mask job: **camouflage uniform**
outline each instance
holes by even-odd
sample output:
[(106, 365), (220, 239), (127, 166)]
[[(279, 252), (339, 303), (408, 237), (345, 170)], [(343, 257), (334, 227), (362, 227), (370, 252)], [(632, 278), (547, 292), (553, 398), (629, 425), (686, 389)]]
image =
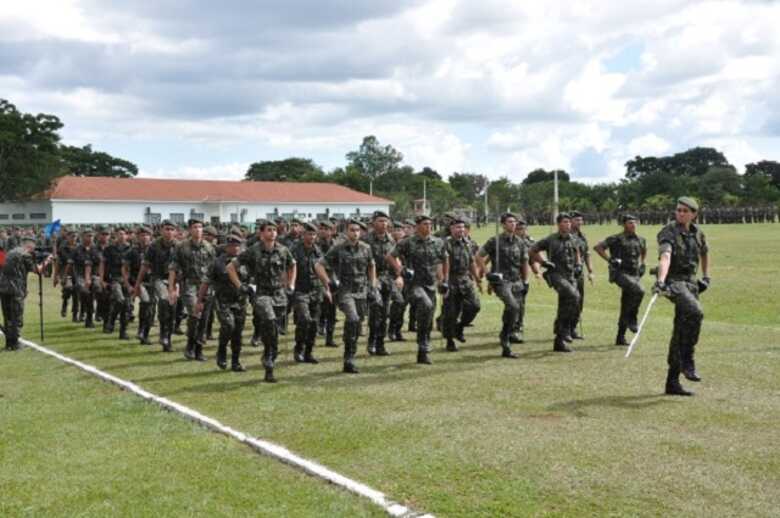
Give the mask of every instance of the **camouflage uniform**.
[(108, 317), (103, 324), (103, 331), (107, 333), (113, 332), (117, 315), (119, 318), (120, 324), (119, 339), (127, 339), (127, 331), (129, 307), (132, 303), (122, 275), (122, 266), (125, 256), (130, 251), (130, 245), (111, 244), (107, 247), (103, 255), (103, 265), (105, 281), (109, 288), (110, 302)]
[[(100, 283), (100, 279), (98, 275), (98, 268), (101, 261), (101, 255), (96, 245), (93, 245), (87, 248), (83, 245), (79, 245), (76, 249), (69, 262), (72, 268), (80, 296), (80, 306), (81, 310), (85, 315), (85, 327), (91, 328), (95, 326), (93, 320), (95, 309), (95, 296), (103, 292)], [(86, 270), (86, 266), (91, 266), (91, 274), (90, 285), (87, 287)]]
[[(333, 337), (336, 319), (336, 307), (335, 303), (325, 299), (323, 303), (320, 320), (322, 331), (325, 336), (325, 345), (328, 347), (336, 347)], [(335, 244), (335, 239), (325, 240), (317, 238), (317, 244), (324, 256)], [(333, 279), (332, 271), (327, 274)], [(337, 295), (334, 291), (333, 296)]]
[(360, 323), (367, 313), (367, 298), (369, 286), (368, 270), (374, 263), (373, 255), (370, 246), (359, 240), (353, 244), (348, 240), (344, 240), (330, 249), (320, 261), (323, 266), (337, 276), (340, 282), (340, 286), (336, 295), (336, 302), (340, 310), (344, 313), (345, 319), (343, 334), (344, 346), (344, 360), (345, 368), (354, 368), (354, 363), (357, 347)]
[(180, 285), (180, 296), (188, 316), (187, 323), (187, 342), (185, 356), (193, 356), (198, 359), (202, 359), (202, 349), (204, 342), (205, 325), (207, 320), (196, 312), (199, 286), (207, 281), (209, 271), (214, 263), (215, 257), (215, 251), (213, 246), (204, 239), (197, 243), (191, 240), (186, 240), (177, 245), (170, 262), (169, 269), (175, 271)]
[(637, 325), (638, 311), (645, 293), (641, 285), (641, 277), (644, 273), (644, 266), (642, 260), (647, 248), (645, 239), (633, 233), (622, 232), (608, 237), (596, 246), (609, 250), (610, 255), (609, 282), (613, 283), (620, 287), (622, 292), (621, 299), (620, 314), (618, 324), (618, 341), (622, 344), (625, 340), (625, 333), (628, 328), (636, 333)]
[[(154, 305), (150, 294), (153, 292), (153, 283), (150, 282), (150, 277), (146, 277), (145, 281), (139, 288), (139, 298), (138, 331), (137, 336), (143, 345), (149, 345), (148, 337), (153, 321)], [(128, 270), (130, 282), (135, 282), (138, 276), (139, 272), (144, 260), (145, 253), (147, 249), (139, 245), (135, 246), (131, 246), (124, 258), (124, 264)]]
[(579, 296), (579, 300), (576, 317), (573, 322), (570, 334), (573, 336), (577, 335), (576, 328), (580, 320), (584, 305), (585, 285), (585, 270), (584, 266), (588, 264), (588, 259), (590, 255), (588, 242), (586, 236), (578, 230), (571, 233), (572, 237), (576, 239), (580, 259), (580, 263), (583, 267), (575, 270), (575, 276), (577, 289)]
[(171, 351), (171, 336), (174, 324), (174, 311), (175, 307), (170, 304), (168, 297), (168, 276), (169, 268), (176, 244), (174, 240), (166, 241), (162, 236), (154, 240), (145, 253), (143, 264), (150, 269), (149, 283), (152, 288), (150, 294), (150, 304), (157, 305), (160, 328), (160, 341), (166, 351)]
[[(240, 355), (242, 347), (242, 336), (245, 324), (248, 297), (233, 285), (228, 276), (226, 266), (236, 258), (222, 253), (216, 259), (211, 267), (206, 280), (213, 292), (213, 297), (215, 312), (220, 324), (218, 342), (217, 361), (218, 365), (222, 365), (226, 362), (227, 346), (230, 342), (232, 371), (243, 371), (240, 362)], [(236, 271), (242, 284), (249, 282), (249, 274), (246, 266), (239, 266)]]
[(256, 294), (253, 302), (254, 326), (264, 345), (263, 364), (266, 369), (273, 369), (278, 352), (278, 340), (279, 330), (277, 322), (286, 310), (288, 300), (282, 278), (295, 264), (295, 260), (287, 248), (275, 242), (271, 249), (267, 249), (262, 241), (255, 244), (240, 254), (237, 260), (237, 267), (245, 266), (256, 287)]
[(5, 263), (0, 273), (0, 306), (2, 310), (5, 325), (4, 332), (6, 339), (6, 349), (15, 350), (19, 348), (18, 342), (23, 322), (24, 301), (27, 295), (27, 279), (28, 273), (34, 271), (35, 266), (32, 256), (22, 246), (10, 250), (6, 255)]
[(556, 336), (555, 350), (566, 350), (563, 342), (571, 338), (569, 334), (577, 317), (580, 297), (576, 283), (576, 271), (582, 268), (579, 263), (577, 251), (577, 239), (569, 234), (554, 233), (532, 245), (532, 252), (542, 251), (546, 252), (548, 260), (554, 264), (554, 268), (548, 270), (545, 275), (548, 285), (558, 293), (558, 306), (556, 319), (554, 325), (554, 332)]
[(385, 340), (387, 333), (387, 325), (392, 303), (402, 301), (402, 295), (396, 286), (394, 280), (394, 275), (386, 260), (386, 255), (391, 252), (396, 244), (388, 232), (381, 239), (372, 231), (364, 240), (371, 248), (375, 265), (379, 292), (382, 298), (369, 306), (369, 333), (368, 350), (369, 354), (388, 355), (385, 345)]
[(322, 252), (315, 243), (308, 249), (302, 239), (296, 242), (291, 249), (291, 253), (297, 265), (295, 292), (293, 296), (293, 305), (296, 328), (295, 333), (295, 342), (294, 359), (298, 362), (317, 363), (312, 354), (315, 343), (324, 294), (322, 285), (315, 271), (314, 266), (323, 256)]
[(61, 285), (62, 295), (62, 302), (61, 315), (64, 319), (67, 313), (68, 300), (72, 299), (72, 321), (77, 323), (79, 311), (79, 297), (73, 272), (66, 273), (68, 262), (75, 252), (78, 244), (71, 246), (67, 241), (63, 240), (58, 247), (57, 256), (59, 279)]
[(474, 262), (474, 253), (473, 242), (467, 237), (456, 239), (450, 235), (445, 241), (445, 248), (449, 261), (449, 291), (443, 302), (442, 332), (444, 337), (448, 340), (448, 349), (454, 349), (451, 345), (451, 340), (455, 338), (464, 340), (463, 329), (473, 321), (481, 309), (480, 302), (471, 274), (471, 267)]
[(447, 261), (447, 253), (443, 242), (438, 238), (431, 236), (423, 238), (418, 235), (413, 235), (400, 241), (390, 254), (401, 260), (406, 268), (411, 268), (414, 272), (413, 278), (409, 282), (408, 290), (410, 302), (415, 308), (417, 341), (418, 347), (418, 360), (426, 358), (431, 349), (430, 338), (436, 303), (436, 292), (435, 288), (437, 267)]
[[(513, 327), (513, 336), (522, 337), (524, 332), (524, 319), (526, 307), (526, 302), (529, 290), (530, 290), (530, 283), (526, 283), (525, 288), (522, 294), (522, 303), (518, 318)], [(527, 236), (518, 236), (529, 251), (536, 241), (531, 236), (525, 235)]]

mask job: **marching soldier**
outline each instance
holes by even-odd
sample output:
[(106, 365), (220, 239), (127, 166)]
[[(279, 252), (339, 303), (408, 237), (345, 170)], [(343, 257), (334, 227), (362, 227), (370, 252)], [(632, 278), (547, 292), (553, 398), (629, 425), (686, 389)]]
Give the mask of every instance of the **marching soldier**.
[(400, 300), (400, 293), (395, 287), (392, 271), (385, 258), (395, 246), (395, 242), (388, 232), (390, 223), (389, 216), (380, 210), (373, 213), (372, 230), (364, 240), (371, 248), (375, 265), (379, 291), (381, 298), (380, 303), (372, 304), (369, 309), (369, 325), (368, 354), (373, 355), (385, 356), (389, 354), (385, 346), (385, 340), (387, 332), (387, 327), (391, 304)]
[(376, 301), (376, 271), (371, 247), (359, 239), (361, 230), (367, 228), (360, 220), (353, 219), (348, 222), (347, 227), (346, 239), (331, 248), (315, 266), (317, 274), (325, 287), (325, 295), (327, 299), (334, 300), (334, 296), (330, 290), (331, 280), (327, 272), (332, 271), (339, 279), (339, 286), (335, 299), (340, 310), (344, 313), (345, 319), (343, 332), (344, 348), (344, 356), (343, 373), (359, 373), (355, 361), (360, 324), (367, 311), (367, 300), (370, 291)]
[[(531, 261), (542, 264), (546, 269), (544, 277), (550, 287), (558, 293), (558, 306), (554, 329), (555, 337), (553, 350), (559, 352), (572, 352), (571, 348), (566, 344), (572, 340), (570, 333), (577, 318), (579, 303), (579, 295), (576, 282), (577, 270), (581, 268), (577, 239), (571, 235), (571, 216), (566, 213), (560, 213), (556, 219), (558, 231), (539, 241), (532, 246), (530, 252)], [(541, 253), (546, 252), (546, 259)]]
[[(111, 294), (106, 287), (104, 279), (97, 273), (102, 262), (94, 265), (93, 270), (93, 274), (98, 275), (99, 279), (99, 289), (95, 294), (95, 301), (96, 305), (95, 316), (95, 321), (104, 323), (109, 317), (109, 313)], [(111, 232), (109, 228), (104, 226), (98, 225), (96, 228), (96, 241), (95, 245), (102, 259), (110, 243)]]
[(636, 334), (638, 313), (644, 294), (640, 279), (645, 274), (646, 240), (636, 234), (637, 218), (629, 214), (622, 216), (623, 232), (608, 237), (594, 247), (594, 251), (609, 264), (609, 282), (617, 285), (622, 291), (621, 299), (620, 316), (618, 322), (618, 330), (615, 345), (624, 346), (629, 345), (625, 337), (626, 329)]
[[(388, 336), (389, 340), (394, 341), (405, 341), (402, 333), (403, 321), (407, 303), (405, 290), (399, 290), (393, 281), (393, 286), (394, 294), (391, 298), (391, 303), (389, 313)], [(392, 236), (393, 240), (397, 243), (401, 241), (406, 235), (403, 222), (399, 221), (395, 221), (393, 225)]]
[(449, 261), (449, 292), (443, 301), (443, 334), (446, 339), (446, 350), (453, 352), (458, 350), (455, 340), (465, 343), (464, 327), (469, 325), (475, 318), (480, 310), (480, 301), (475, 289), (475, 281), (480, 293), (482, 289), (481, 279), (470, 241), (466, 235), (466, 223), (463, 218), (456, 217), (450, 220), (449, 236), (445, 241), (445, 248)]
[[(338, 347), (333, 338), (336, 320), (336, 306), (333, 301), (324, 298), (320, 319), (321, 330), (325, 337), (325, 347)], [(334, 246), (335, 242), (333, 238), (333, 224), (327, 220), (323, 220), (319, 225), (319, 232), (317, 244), (323, 255), (327, 254), (330, 249)], [(331, 272), (328, 272), (331, 278), (332, 283), (331, 288), (332, 294), (336, 296), (336, 290), (333, 281), (338, 282)]]
[[(522, 303), (518, 318), (513, 327), (513, 335), (519, 340), (523, 340), (524, 328), (524, 320), (527, 296), (530, 289), (530, 283), (526, 283), (525, 288), (522, 294)], [(536, 241), (528, 234), (526, 218), (518, 215), (515, 233), (523, 242), (529, 251)], [(538, 274), (538, 264), (529, 262), (529, 267), (534, 275)]]
[(78, 246), (76, 233), (63, 228), (66, 239), (61, 241), (57, 251), (57, 256), (54, 265), (53, 285), (56, 287), (61, 282), (62, 298), (61, 317), (66, 318), (68, 306), (68, 301), (72, 299), (72, 322), (78, 322), (79, 316), (79, 295), (77, 290), (74, 276), (72, 271), (66, 275), (68, 261), (71, 259)]
[[(582, 214), (576, 210), (571, 213), (572, 229), (571, 235), (577, 239), (578, 253), (582, 264), (587, 268), (588, 272), (587, 277), (592, 286), (594, 277), (588, 242), (582, 231), (582, 226), (584, 223), (584, 218)], [(570, 335), (574, 339), (582, 339), (585, 337), (577, 333), (576, 329), (581, 317), (584, 304), (584, 300), (585, 278), (584, 269), (580, 268), (576, 272), (577, 287), (579, 295), (579, 301), (576, 320), (574, 320)]]
[(500, 343), (502, 350), (502, 358), (518, 358), (517, 354), (512, 351), (511, 347), (513, 343), (522, 343), (522, 338), (512, 335), (515, 324), (518, 320), (522, 310), (523, 300), (523, 294), (527, 289), (528, 282), (529, 260), (528, 250), (525, 244), (515, 233), (517, 218), (513, 213), (505, 213), (499, 218), (504, 230), (502, 234), (491, 238), (482, 246), (478, 254), (479, 265), (481, 274), (486, 271), (486, 257), (491, 265), (491, 273), (487, 276), (493, 291), (504, 304), (504, 309), (502, 317), (502, 328), (500, 334)]
[(448, 271), (448, 258), (443, 242), (439, 239), (431, 235), (432, 221), (430, 217), (423, 215), (416, 217), (416, 230), (414, 235), (398, 242), (386, 259), (394, 270), (398, 289), (403, 289), (405, 283), (409, 284), (408, 288), (409, 298), (415, 309), (418, 352), (417, 364), (432, 364), (429, 355), (431, 350), (430, 339), (436, 304), (436, 290), (445, 297), (449, 289), (447, 281)]
[(299, 363), (303, 362), (316, 364), (318, 362), (313, 354), (324, 293), (321, 283), (315, 271), (315, 265), (321, 259), (323, 254), (316, 244), (317, 228), (313, 223), (304, 223), (302, 237), (293, 244), (291, 252), (296, 264), (297, 270), (295, 292), (292, 298), (296, 328), (295, 335), (294, 360)]
[(154, 306), (151, 294), (154, 288), (152, 284), (148, 282), (136, 288), (135, 283), (144, 261), (144, 257), (151, 243), (151, 229), (142, 226), (137, 232), (137, 243), (129, 249), (124, 258), (122, 269), (123, 282), (131, 296), (131, 305), (136, 292), (139, 298), (138, 330), (137, 337), (141, 345), (150, 345), (149, 334), (153, 321)]
[(85, 328), (94, 328), (95, 295), (101, 292), (100, 280), (98, 276), (98, 271), (102, 256), (93, 242), (94, 234), (90, 228), (85, 228), (82, 232), (82, 240), (69, 262), (65, 275), (73, 274), (76, 279), (77, 288), (80, 295), (80, 307), (85, 316)]
[[(205, 341), (213, 340), (213, 325), (216, 315), (216, 309), (213, 296), (207, 296), (204, 308), (204, 318), (206, 319), (205, 330)], [(219, 237), (219, 233), (213, 225), (208, 225), (204, 227), (204, 240), (211, 244), (215, 251), (215, 255), (218, 256), (224, 253), (224, 244), (220, 244)], [(231, 233), (241, 236), (238, 231)]]
[(253, 304), (254, 326), (264, 346), (262, 363), (265, 369), (265, 381), (271, 383), (278, 381), (274, 376), (274, 367), (278, 352), (279, 328), (277, 322), (286, 310), (288, 297), (293, 295), (296, 278), (296, 263), (289, 250), (277, 242), (277, 225), (270, 221), (264, 221), (259, 224), (261, 240), (241, 253), (238, 258), (228, 264), (226, 270), (234, 286), (241, 286), (239, 271), (241, 267), (246, 267), (250, 279), (257, 286)]
[(109, 334), (113, 332), (117, 317), (119, 317), (120, 326), (119, 335), (119, 340), (128, 340), (127, 330), (128, 320), (128, 306), (132, 304), (132, 300), (126, 286), (122, 273), (122, 266), (130, 247), (128, 243), (125, 229), (120, 227), (115, 230), (115, 242), (107, 246), (102, 256), (102, 260), (100, 264), (99, 275), (104, 287), (108, 286), (110, 304), (107, 318), (103, 321), (103, 332)]
[[(690, 396), (694, 394), (683, 388), (679, 382), (680, 372), (690, 381), (698, 382), (702, 381), (695, 368), (694, 351), (699, 338), (703, 316), (699, 295), (710, 287), (708, 251), (708, 246), (703, 231), (694, 223), (698, 210), (698, 203), (691, 197), (682, 197), (677, 200), (674, 222), (667, 225), (660, 231), (657, 237), (659, 248), (659, 261), (657, 281), (653, 289), (667, 296), (675, 304), (675, 316), (672, 336), (669, 347), (668, 362), (668, 371), (665, 392), (670, 395)], [(697, 280), (696, 274), (700, 265), (703, 277)]]

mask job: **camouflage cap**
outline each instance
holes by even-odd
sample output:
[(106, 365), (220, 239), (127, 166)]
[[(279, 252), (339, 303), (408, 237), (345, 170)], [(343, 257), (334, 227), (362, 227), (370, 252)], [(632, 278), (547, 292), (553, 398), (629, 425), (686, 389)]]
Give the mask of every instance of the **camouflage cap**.
[(527, 225), (527, 222), (523, 215), (518, 214), (517, 216), (516, 214), (516, 220), (518, 225)]
[(85, 227), (81, 229), (81, 234), (84, 235), (88, 235), (86, 234), (93, 235), (94, 235), (95, 231), (90, 227)]
[(456, 217), (451, 218), (449, 224), (449, 225), (466, 224), (466, 218), (458, 216), (454, 216)]
[(30, 242), (35, 243), (36, 241), (35, 237), (27, 235), (25, 235), (21, 237), (20, 241), (23, 242)]
[(697, 212), (699, 209), (699, 205), (695, 198), (684, 196), (679, 198), (676, 203), (681, 204), (686, 206), (694, 212)]
[(203, 225), (203, 223), (202, 219), (198, 218), (190, 218), (188, 221), (188, 225), (186, 226), (190, 227), (197, 224)]
[(176, 224), (175, 226), (170, 220), (167, 219), (162, 221), (160, 226), (163, 227), (172, 227), (176, 228)]
[(570, 212), (569, 214), (571, 218), (584, 217), (582, 213), (578, 211), (575, 210)]
[(140, 234), (147, 234), (151, 235), (152, 234), (152, 230), (148, 227), (146, 226), (142, 226), (137, 229), (137, 233)]
[(277, 223), (271, 220), (266, 220), (264, 219), (259, 221), (257, 224), (257, 229), (262, 230), (268, 227), (272, 227), (277, 228)]
[(108, 234), (111, 232), (110, 231), (108, 227), (101, 225), (99, 225), (95, 227), (95, 233), (100, 234)]
[(322, 228), (333, 229), (333, 224), (331, 221), (327, 220), (323, 220), (318, 223), (318, 226)]
[(404, 225), (409, 225), (414, 226), (415, 224), (415, 220), (410, 218), (404, 220)]
[(560, 212), (556, 218), (556, 223), (559, 223), (565, 219), (571, 219), (571, 215), (569, 213), (565, 212)]
[(215, 227), (211, 225), (206, 225), (203, 230), (205, 234), (213, 236), (218, 236), (218, 232), (216, 228)]
[(393, 228), (403, 228), (404, 224), (402, 221), (398, 220), (395, 220), (391, 223), (393, 224)]
[(291, 224), (296, 224), (303, 225), (303, 221), (296, 217), (295, 217), (291, 219)]

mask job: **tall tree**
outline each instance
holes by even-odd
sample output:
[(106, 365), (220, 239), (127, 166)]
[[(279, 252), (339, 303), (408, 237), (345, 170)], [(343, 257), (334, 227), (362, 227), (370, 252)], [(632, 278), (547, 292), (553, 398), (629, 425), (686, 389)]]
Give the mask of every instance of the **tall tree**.
[(347, 153), (346, 158), (351, 166), (355, 168), (369, 179), (370, 189), (373, 189), (373, 182), (382, 175), (397, 167), (403, 159), (403, 155), (390, 145), (382, 146), (374, 135), (364, 137), (364, 138), (358, 150)]
[(93, 151), (90, 144), (82, 147), (60, 146), (60, 155), (66, 174), (74, 176), (95, 177), (108, 177), (131, 178), (138, 174), (138, 167), (132, 162), (112, 156), (106, 152)]
[(15, 106), (6, 100), (0, 98), (0, 201), (22, 200), (46, 190), (53, 179), (62, 174), (58, 153), (58, 145), (60, 138), (57, 132), (64, 126), (55, 115), (39, 114), (35, 115), (23, 113), (17, 110)]
[(250, 165), (245, 175), (245, 180), (260, 181), (327, 181), (326, 176), (323, 170), (312, 159), (291, 157), (283, 160), (254, 162)]
[(479, 202), (484, 194), (486, 188), (488, 184), (488, 178), (484, 175), (472, 173), (459, 173), (455, 172), (449, 178), (449, 184), (466, 203), (473, 205)]
[(745, 177), (762, 176), (768, 178), (771, 184), (780, 190), (780, 163), (773, 161), (764, 160), (754, 163), (746, 164)]
[(522, 182), (523, 185), (527, 185), (554, 180), (555, 174), (557, 171), (559, 182), (569, 182), (570, 178), (569, 174), (562, 170), (553, 170), (549, 171), (539, 168), (529, 173)]

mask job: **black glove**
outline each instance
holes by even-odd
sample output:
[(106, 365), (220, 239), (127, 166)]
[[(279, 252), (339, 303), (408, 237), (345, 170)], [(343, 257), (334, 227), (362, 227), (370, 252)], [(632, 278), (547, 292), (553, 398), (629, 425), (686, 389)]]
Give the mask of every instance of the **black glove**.
[(619, 258), (610, 258), (609, 261), (609, 265), (612, 267), (618, 268), (621, 266), (622, 262), (623, 261)]
[(641, 264), (639, 267), (638, 272), (640, 277), (644, 276), (644, 275), (646, 272), (646, 268), (645, 264)]
[(329, 289), (330, 287), (331, 292), (335, 292), (339, 289), (340, 285), (340, 281), (336, 278), (334, 277), (330, 279)]
[(527, 294), (529, 290), (530, 285), (528, 282), (522, 281), (521, 282), (521, 288), (522, 294)]
[(286, 295), (288, 299), (293, 297), (295, 290), (292, 288), (288, 288), (290, 287), (284, 289)]
[(250, 298), (253, 298), (255, 294), (254, 290), (250, 285), (246, 284), (242, 284), (239, 288), (239, 293)]
[(653, 285), (652, 292), (655, 294), (665, 294), (669, 292), (669, 288), (667, 284), (666, 283), (659, 280)]
[(710, 277), (709, 279), (708, 275), (697, 281), (698, 289), (700, 294), (704, 292), (709, 288), (710, 284)]
[(449, 284), (445, 281), (441, 282), (438, 286), (438, 293), (445, 297), (449, 290)]
[(414, 276), (414, 272), (415, 271), (410, 268), (405, 268), (402, 273), (403, 278), (405, 282), (410, 282), (413, 280)]
[(546, 269), (550, 271), (555, 270), (556, 268), (556, 264), (548, 260), (546, 260), (542, 262), (542, 266)]
[(382, 305), (382, 297), (379, 288), (369, 288), (368, 294), (369, 302), (374, 305)]

